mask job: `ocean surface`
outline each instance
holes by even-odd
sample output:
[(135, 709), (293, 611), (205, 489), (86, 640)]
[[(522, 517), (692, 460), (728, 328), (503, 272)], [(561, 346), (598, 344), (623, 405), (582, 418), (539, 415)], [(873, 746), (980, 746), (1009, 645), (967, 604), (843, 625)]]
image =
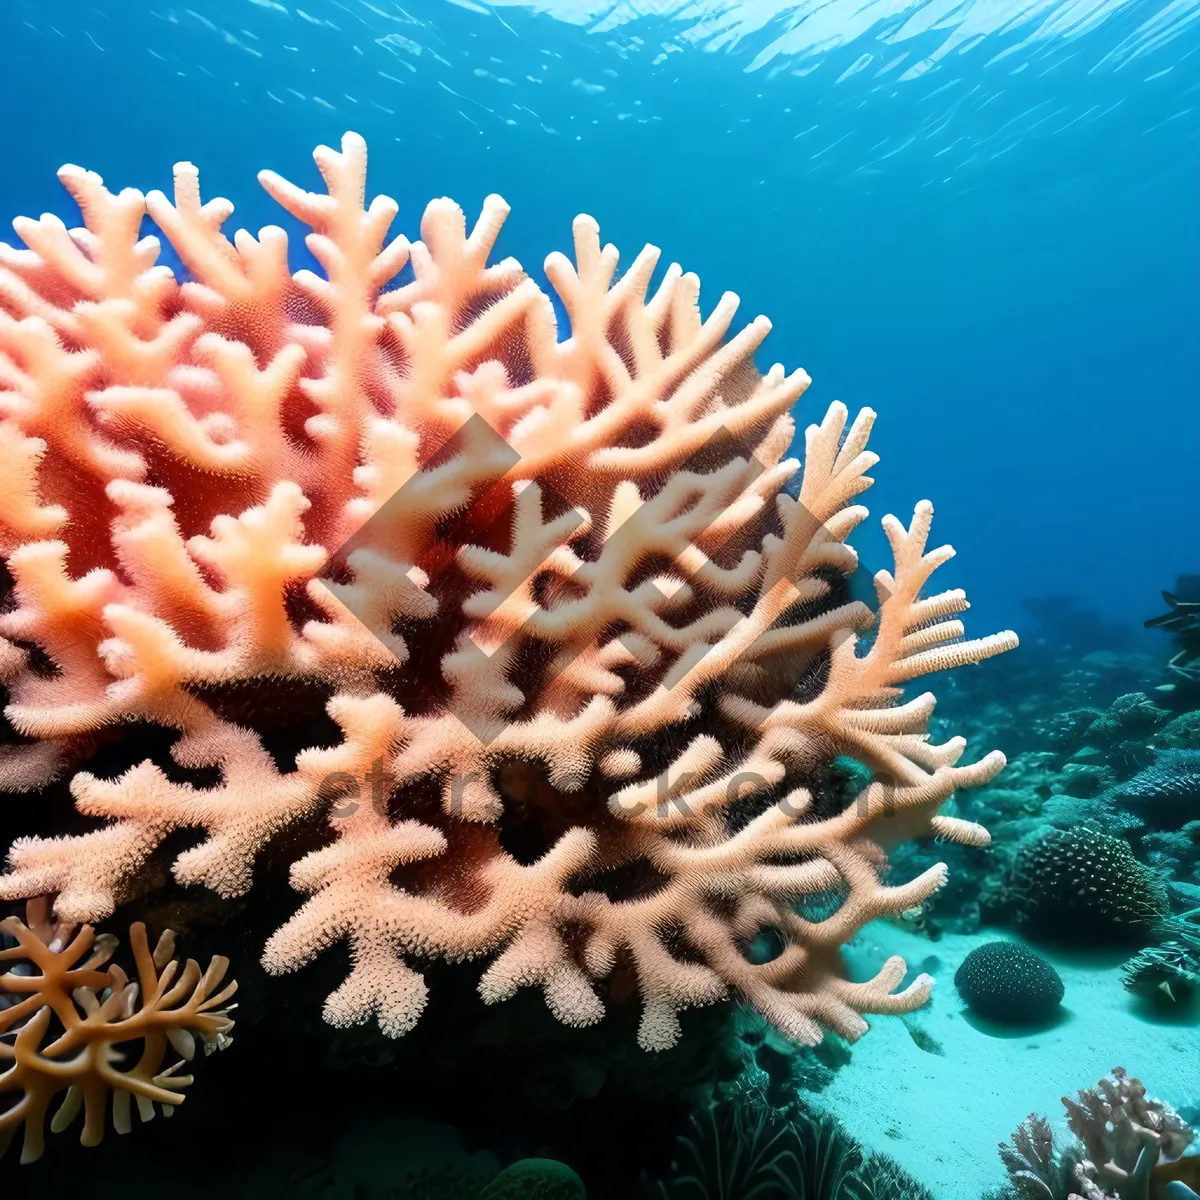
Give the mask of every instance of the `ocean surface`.
[[(197, 957), (227, 952), (243, 986), (238, 1045), (198, 1067), (194, 1096), (174, 1119), (82, 1151), (74, 1130), (53, 1136), (42, 1164), (0, 1160), (0, 1191), (116, 1193), (336, 1200), (584, 1200), (574, 1181), (498, 1182), (525, 1159), (560, 1159), (582, 1176), (590, 1200), (1031, 1200), (995, 1152), (1030, 1112), (1046, 1114), (1065, 1146), (1061, 1101), (1121, 1066), (1200, 1128), (1200, 246), (1200, 0), (499, 0), (98, 0), (0, 0), (0, 216), (78, 215), (54, 175), (67, 162), (99, 173), (111, 189), (170, 190), (174, 163), (196, 163), (205, 199), (226, 195), (237, 207), (225, 230), (286, 227), (294, 269), (310, 266), (301, 228), (255, 182), (261, 168), (318, 189), (312, 149), (356, 131), (369, 146), (368, 191), (399, 202), (394, 229), (416, 241), (425, 204), (448, 195), (474, 219), (492, 192), (512, 206), (494, 257), (515, 256), (538, 281), (547, 254), (571, 251), (572, 219), (587, 212), (628, 265), (646, 242), (700, 278), (706, 314), (728, 290), (741, 298), (736, 326), (766, 313), (774, 328), (755, 361), (808, 370), (814, 382), (796, 409), (800, 431), (834, 400), (879, 411), (871, 445), (882, 457), (856, 544), (869, 571), (891, 564), (878, 518), (933, 501), (934, 540), (958, 551), (938, 583), (968, 590), (970, 636), (1015, 629), (1021, 649), (936, 679), (935, 741), (968, 734), (971, 760), (996, 746), (1010, 757), (1007, 773), (948, 810), (992, 829), (993, 856), (931, 836), (897, 854), (893, 868), (907, 881), (944, 857), (952, 878), (936, 899), (866, 926), (846, 955), (853, 978), (868, 979), (896, 952), (937, 983), (931, 1003), (910, 1016), (879, 1016), (861, 1043), (798, 1051), (745, 1015), (689, 1014), (682, 1050), (652, 1067), (634, 1046), (636, 985), (618, 971), (609, 988), (618, 1015), (594, 1038), (550, 1022), (536, 993), (479, 1020), (473, 982), (433, 968), (431, 1013), (411, 1039), (385, 1040), (372, 1025), (335, 1036), (318, 1017), (337, 970), (269, 979), (257, 964), (266, 937), (300, 905), (286, 867), (326, 835), (308, 828), (268, 852), (246, 901), (176, 896), (164, 867), (113, 925), (173, 920)], [(1071, 940), (1089, 919), (1071, 910), (1047, 937), (1017, 880), (1030, 847), (1085, 827), (1123, 874), (1093, 936)], [(1063, 1008), (1012, 1029), (972, 1012), (960, 974), (968, 954), (997, 938), (1034, 948), (1058, 983)], [(711, 1156), (754, 1143), (745, 1121), (807, 1145), (858, 1145), (816, 1182), (755, 1184), (752, 1171), (719, 1188)], [(82, 832), (61, 775), (41, 792), (0, 789), (0, 853), (19, 837)], [(252, 712), (244, 719), (271, 749), (331, 744), (333, 725), (316, 710)], [(147, 754), (166, 764), (166, 738), (135, 724), (129, 751), (72, 743), (80, 767), (113, 779)], [(1195, 1200), (1200, 1176), (1194, 1153), (1166, 1155), (1144, 1200)], [(1167, 987), (1127, 981), (1137, 952), (1175, 957)], [(1184, 576), (1192, 607), (1167, 631), (1143, 628)], [(34, 738), (0, 721), (0, 755)], [(851, 785), (841, 758), (826, 765), (834, 798)], [(1151, 912), (1128, 940), (1124, 904)], [(8, 572), (0, 575), (0, 619), (14, 605)]]
[(709, 305), (728, 289), (740, 295), (746, 319), (765, 312), (776, 327), (760, 358), (806, 369), (815, 381), (800, 423), (835, 398), (881, 411), (874, 445), (887, 461), (871, 503), (876, 515), (933, 500), (939, 534), (960, 550), (955, 579), (969, 590), (982, 627), (1029, 627), (1022, 600), (1064, 594), (1128, 623), (1149, 617), (1200, 541), (1194, 450), (1200, 443), (1200, 220), (1200, 5), (1197, 0), (775, 3), (396, 3), (392, 0), (231, 0), (183, 5), (7, 0), (0, 14), (4, 48), (1, 198), (5, 214), (71, 211), (53, 173), (65, 161), (99, 172), (112, 186), (169, 187), (172, 163), (185, 158), (200, 166), (206, 192), (235, 200), (234, 226), (280, 221), (278, 210), (253, 182), (260, 168), (312, 181), (311, 148), (353, 129), (368, 139), (372, 187), (400, 201), (397, 228), (414, 235), (426, 201), (447, 194), (473, 213), (490, 191), (513, 206), (499, 249), (534, 270), (551, 250), (569, 248), (571, 218), (587, 211), (629, 262), (646, 241), (700, 276)]

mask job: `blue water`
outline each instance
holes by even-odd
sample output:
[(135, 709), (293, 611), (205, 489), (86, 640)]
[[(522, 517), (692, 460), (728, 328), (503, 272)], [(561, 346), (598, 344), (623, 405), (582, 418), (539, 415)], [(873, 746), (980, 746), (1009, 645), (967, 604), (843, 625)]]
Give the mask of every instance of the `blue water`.
[(646, 240), (700, 275), (710, 304), (727, 288), (741, 295), (746, 318), (765, 311), (776, 324), (765, 353), (815, 377), (802, 418), (815, 418), (832, 397), (878, 408), (876, 515), (934, 499), (940, 533), (960, 550), (956, 580), (969, 588), (982, 627), (1029, 625), (1022, 599), (1064, 592), (1132, 627), (1156, 610), (1158, 590), (1196, 563), (1200, 520), (1194, 464), (1200, 441), (1200, 150), (1200, 2), (1177, 2), (982, 3), (670, 4), (553, 0), (535, 5), (334, 0), (196, 0), (195, 7), (128, 1), (7, 0), (3, 8), (3, 212), (70, 212), (52, 172), (65, 160), (87, 165), (114, 186), (168, 187), (172, 162), (186, 157), (201, 166), (205, 195), (227, 194), (250, 229), (281, 217), (252, 179), (261, 166), (312, 179), (311, 148), (352, 128), (369, 139), (373, 186), (401, 201), (400, 226), (412, 234), (426, 199), (448, 193), (472, 211), (493, 190), (514, 206), (501, 246), (534, 270), (549, 250), (569, 247), (570, 218), (587, 210), (629, 259)]
[[(648, 240), (702, 279), (707, 312), (726, 289), (742, 297), (741, 319), (766, 312), (775, 326), (759, 361), (806, 368), (815, 384), (802, 401), (799, 425), (820, 419), (831, 399), (879, 410), (871, 525), (854, 539), (872, 570), (887, 563), (877, 517), (934, 500), (939, 536), (961, 554), (938, 585), (967, 587), (971, 634), (1036, 628), (1032, 611), (1048, 595), (1100, 615), (1113, 648), (1159, 610), (1178, 574), (1200, 572), (1200, 0), (0, 0), (0, 213), (77, 217), (54, 173), (66, 161), (100, 172), (112, 188), (171, 189), (171, 167), (179, 159), (199, 165), (204, 198), (226, 195), (237, 204), (227, 230), (273, 223), (290, 228), (293, 267), (303, 266), (302, 231), (254, 183), (260, 167), (319, 186), (311, 149), (358, 131), (371, 148), (370, 188), (399, 200), (397, 230), (416, 238), (429, 199), (455, 197), (473, 218), (490, 192), (513, 206), (498, 248), (536, 274), (546, 254), (569, 249), (572, 217), (592, 214), (626, 263)], [(1143, 1020), (1114, 967), (1056, 959), (1069, 989), (1065, 1032), (986, 1042), (961, 1016), (952, 977), (978, 934), (942, 915), (951, 933), (886, 929), (912, 963), (940, 978), (918, 1033), (896, 1018), (880, 1020), (826, 1099), (851, 1130), (928, 1179), (939, 1200), (972, 1200), (1000, 1179), (994, 1146), (1031, 1108), (1056, 1113), (1057, 1096), (1090, 1083), (1119, 1059), (1175, 1101), (1194, 1099), (1197, 1008), (1189, 1016)], [(993, 822), (1000, 851), (1023, 836), (1040, 799), (1097, 769), (1092, 743), (1044, 749), (1064, 712), (1147, 691), (1171, 711), (1144, 702), (1110, 719), (1107, 780), (1126, 780), (1154, 757), (1153, 739), (1196, 701), (1162, 686), (1169, 647), (1161, 633), (1144, 635), (1150, 658), (1098, 669), (1085, 696), (1076, 673), (1079, 654), (1042, 665), (1014, 654), (986, 667), (975, 718), (1017, 761), (976, 815)], [(389, 1048), (375, 1038), (331, 1064), (293, 1031), (318, 1026), (320, 982), (291, 1002), (286, 1097), (212, 1090), (198, 1128), (217, 1128), (226, 1103), (235, 1162), (261, 1153), (264, 1174), (293, 1181), (312, 1169), (295, 1145), (321, 1139), (340, 1123), (335, 1176), (372, 1168), (372, 1149), (392, 1138), (342, 1112), (358, 1054), (379, 1068), (353, 1113), (402, 1094)], [(233, 950), (247, 979), (245, 1042), (263, 1061), (274, 1046), (267, 1026), (286, 1005), (301, 992), (255, 991), (259, 942)], [(131, 1173), (153, 1137), (122, 1141), (124, 1158), (97, 1159), (100, 1179)], [(246, 911), (293, 911), (294, 896), (260, 883)], [(984, 857), (960, 854), (966, 908), (984, 888)], [(1170, 872), (1200, 895), (1200, 870), (1179, 848)], [(10, 794), (4, 818), (25, 834), (36, 824)], [(582, 1096), (593, 1083), (587, 1042), (572, 1084)], [(455, 1027), (446, 1042), (465, 1060), (473, 1033)], [(535, 1153), (542, 1129), (522, 1132), (522, 1156)], [(869, 932), (854, 952), (881, 960)], [(953, 721), (975, 702), (965, 687)], [(243, 910), (227, 909), (232, 941)]]

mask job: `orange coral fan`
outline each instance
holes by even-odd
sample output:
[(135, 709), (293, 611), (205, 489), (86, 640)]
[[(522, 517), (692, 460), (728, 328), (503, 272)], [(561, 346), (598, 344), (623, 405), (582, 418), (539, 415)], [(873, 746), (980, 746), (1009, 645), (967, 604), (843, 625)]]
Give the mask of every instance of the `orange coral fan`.
[[(802, 485), (790, 492), (793, 407), (809, 377), (752, 362), (770, 324), (762, 317), (727, 339), (738, 300), (729, 294), (702, 320), (696, 278), (672, 265), (649, 295), (658, 252), (648, 246), (615, 284), (617, 255), (586, 216), (575, 221), (575, 263), (552, 254), (545, 271), (571, 322), (560, 342), (551, 299), (511, 260), (485, 265), (508, 209), (490, 196), (473, 231), (448, 199), (427, 207), (418, 243), (386, 239), (397, 205), (382, 196), (365, 206), (366, 146), (354, 134), (315, 155), (328, 192), (311, 194), (266, 171), (260, 182), (301, 223), (324, 274), (289, 271), (283, 230), (224, 237), (227, 200), (201, 201), (196, 168), (176, 166), (174, 195), (107, 192), (98, 176), (68, 166), (59, 175), (82, 209), (86, 228), (69, 231), (54, 216), (14, 223), (27, 248), (0, 253), (0, 537), (16, 600), (0, 618), (0, 672), (11, 696), (5, 714), (22, 739), (0, 761), (5, 786), (31, 788), (81, 762), (96, 732), (148, 721), (180, 732), (169, 761), (145, 761), (113, 780), (78, 771), (70, 781), (79, 811), (107, 823), (83, 836), (18, 841), (0, 895), (56, 894), (60, 917), (98, 919), (136, 885), (143, 863), (173, 829), (196, 828), (206, 836), (174, 861), (175, 878), (233, 897), (249, 888), (256, 852), (287, 827), (324, 820), (327, 843), (293, 865), (292, 883), (310, 897), (265, 947), (269, 971), (294, 970), (337, 941), (349, 941), (353, 969), (324, 1010), (337, 1026), (377, 1018), (388, 1035), (409, 1030), (427, 1001), (416, 960), (493, 957), (480, 986), (488, 1002), (536, 984), (563, 1022), (588, 1025), (604, 1012), (594, 981), (633, 968), (644, 1004), (641, 1044), (665, 1047), (678, 1037), (677, 1011), (736, 991), (795, 1039), (816, 1040), (823, 1024), (857, 1037), (864, 1013), (908, 1011), (929, 994), (926, 976), (896, 994), (905, 966), (894, 958), (868, 983), (846, 981), (837, 951), (868, 919), (913, 907), (942, 883), (942, 866), (896, 888), (881, 883), (883, 840), (925, 832), (983, 845), (985, 830), (937, 811), (953, 791), (994, 777), (1001, 754), (961, 767), (962, 739), (935, 746), (926, 734), (933, 696), (897, 703), (901, 683), (1015, 646), (1012, 633), (962, 642), (963, 592), (919, 593), (951, 549), (926, 550), (932, 507), (921, 503), (910, 526), (886, 519), (896, 570), (878, 573), (879, 622), (865, 654), (857, 638), (873, 614), (841, 593), (857, 559), (845, 540), (867, 511), (851, 501), (869, 485), (871, 411), (851, 420), (839, 403), (808, 433)], [(876, 778), (843, 812), (809, 794), (836, 754), (859, 758)], [(138, 235), (147, 212), (192, 275), (184, 284), (156, 262), (158, 239)], [(763, 927), (778, 930), (787, 948), (769, 963), (751, 962), (744, 946)], [(282, 749), (276, 726), (297, 734), (314, 699), (328, 715), (302, 749)], [(824, 921), (797, 916), (797, 900), (836, 889), (846, 898)]]
[[(43, 1154), (45, 1117), (51, 1101), (62, 1091), (67, 1093), (51, 1122), (52, 1132), (62, 1132), (83, 1109), (82, 1145), (95, 1146), (104, 1136), (107, 1099), (112, 1092), (112, 1124), (119, 1134), (131, 1130), (131, 1100), (135, 1100), (142, 1121), (153, 1119), (157, 1102), (168, 1116), (184, 1099), (183, 1090), (193, 1082), (192, 1076), (175, 1074), (183, 1062), (161, 1069), (169, 1045), (189, 1061), (199, 1037), (207, 1053), (231, 1044), (228, 1002), (238, 986), (232, 981), (219, 991), (229, 960), (215, 956), (203, 976), (195, 961), (188, 960), (181, 974), (174, 953), (174, 933), (166, 930), (151, 953), (143, 923), (133, 924), (130, 935), (138, 977), (132, 982), (115, 963), (102, 970), (118, 944), (113, 935), (95, 935), (90, 925), (67, 937), (30, 914), (30, 928), (13, 916), (0, 922), (0, 929), (17, 941), (16, 947), (0, 950), (0, 961), (25, 960), (37, 973), (19, 974), (13, 969), (0, 976), (0, 993), (12, 1001), (0, 1010), (0, 1040), (0, 1063), (8, 1064), (0, 1078), (0, 1095), (17, 1098), (0, 1115), (0, 1156), (6, 1151), (18, 1129), (25, 1127), (21, 1163), (36, 1161)], [(119, 1043), (143, 1042), (142, 1054), (134, 1065), (122, 1070)]]

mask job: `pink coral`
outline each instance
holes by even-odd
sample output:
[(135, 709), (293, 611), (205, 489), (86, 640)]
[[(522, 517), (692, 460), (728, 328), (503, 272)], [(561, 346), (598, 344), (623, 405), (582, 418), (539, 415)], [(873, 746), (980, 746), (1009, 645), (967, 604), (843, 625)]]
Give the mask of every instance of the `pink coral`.
[[(269, 971), (294, 970), (340, 939), (349, 941), (353, 968), (324, 1011), (338, 1026), (375, 1017), (391, 1036), (410, 1029), (427, 1001), (418, 960), (492, 957), (480, 987), (489, 1002), (536, 984), (560, 1020), (585, 1026), (604, 1011), (594, 982), (631, 966), (644, 1003), (641, 1044), (657, 1049), (675, 1041), (678, 1010), (736, 992), (795, 1039), (816, 1040), (823, 1024), (857, 1037), (866, 1013), (911, 1010), (929, 994), (924, 975), (898, 993), (905, 965), (894, 958), (868, 983), (846, 981), (838, 948), (870, 919), (916, 906), (943, 881), (941, 865), (900, 887), (883, 884), (882, 840), (924, 832), (983, 845), (985, 830), (937, 811), (954, 790), (990, 780), (1004, 763), (998, 752), (961, 767), (962, 739), (935, 746), (926, 732), (933, 696), (898, 701), (903, 682), (1011, 648), (1012, 633), (963, 642), (961, 591), (919, 594), (951, 549), (926, 550), (932, 507), (922, 502), (909, 526), (886, 518), (896, 569), (876, 576), (881, 608), (869, 649), (858, 642), (873, 614), (838, 590), (857, 562), (845, 539), (867, 514), (853, 499), (869, 485), (871, 411), (850, 419), (840, 403), (807, 432), (803, 483), (791, 492), (792, 409), (809, 378), (752, 363), (770, 324), (762, 317), (727, 339), (738, 300), (729, 294), (702, 320), (696, 278), (672, 265), (649, 295), (658, 252), (648, 246), (614, 284), (618, 257), (587, 216), (575, 220), (575, 262), (552, 254), (545, 271), (570, 319), (570, 337), (560, 342), (550, 298), (511, 260), (485, 265), (508, 208), (492, 195), (472, 232), (448, 199), (427, 207), (418, 243), (386, 238), (397, 204), (382, 196), (365, 205), (366, 146), (351, 134), (315, 155), (328, 192), (311, 194), (266, 171), (262, 185), (299, 222), (324, 273), (289, 272), (282, 229), (223, 236), (228, 201), (201, 202), (196, 168), (177, 165), (174, 195), (109, 192), (96, 175), (68, 166), (59, 175), (82, 209), (85, 227), (70, 231), (54, 216), (14, 223), (27, 249), (0, 251), (0, 545), (13, 580), (13, 601), (0, 619), (0, 669), (19, 742), (1, 751), (3, 786), (31, 790), (82, 762), (97, 738), (145, 721), (179, 731), (168, 762), (143, 761), (115, 780), (77, 770), (69, 785), (80, 811), (101, 823), (83, 836), (18, 841), (0, 895), (53, 894), (62, 919), (97, 920), (135, 889), (147, 858), (175, 828), (204, 834), (174, 861), (175, 878), (235, 897), (249, 888), (256, 853), (289, 826), (324, 822), (326, 844), (295, 862), (291, 881), (308, 898), (265, 947)], [(262, 736), (273, 707), (319, 693), (338, 732), (278, 764)], [(876, 779), (842, 811), (823, 811), (806, 789), (839, 753), (865, 762)], [(138, 234), (147, 212), (192, 276), (184, 283), (156, 262), (159, 239)], [(797, 900), (836, 889), (845, 900), (823, 921), (798, 916)], [(771, 927), (786, 948), (766, 964), (746, 957), (748, 939)], [(183, 782), (178, 768), (208, 769), (211, 782)]]

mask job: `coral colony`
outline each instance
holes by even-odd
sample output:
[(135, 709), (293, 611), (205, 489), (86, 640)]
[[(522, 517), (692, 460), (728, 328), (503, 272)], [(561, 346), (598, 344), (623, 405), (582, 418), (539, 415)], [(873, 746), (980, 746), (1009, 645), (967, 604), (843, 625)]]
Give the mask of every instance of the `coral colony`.
[[(131, 981), (120, 966), (107, 963), (117, 947), (116, 937), (96, 934), (88, 926), (76, 932), (49, 921), (44, 902), (31, 902), (28, 926), (15, 917), (6, 918), (0, 926), (17, 944), (0, 952), (0, 961), (23, 961), (36, 970), (0, 974), (0, 998), (10, 1002), (0, 1009), (0, 1037), (15, 1031), (12, 1045), (0, 1040), (0, 1097), (20, 1092), (20, 1099), (0, 1113), (0, 1155), (23, 1126), (22, 1163), (38, 1160), (44, 1150), (44, 1121), (49, 1105), (60, 1092), (66, 1093), (52, 1120), (52, 1130), (62, 1131), (83, 1111), (82, 1144), (92, 1146), (103, 1139), (110, 1092), (113, 1127), (121, 1134), (131, 1129), (131, 1105), (135, 1100), (141, 1121), (153, 1118), (156, 1102), (167, 1116), (180, 1103), (193, 1077), (176, 1073), (184, 1060), (193, 1059), (198, 1038), (206, 1053), (231, 1045), (233, 981), (221, 988), (229, 960), (216, 956), (203, 974), (193, 959), (182, 970), (174, 956), (175, 934), (166, 929), (151, 952), (144, 924), (137, 922), (130, 931), (137, 976)], [(125, 1069), (119, 1043), (141, 1043), (141, 1054)], [(170, 1047), (183, 1057), (164, 1071), (163, 1062)], [(52, 1019), (62, 1033), (50, 1035)]]
[[(944, 882), (941, 863), (899, 887), (884, 884), (884, 845), (925, 834), (980, 847), (983, 827), (938, 811), (954, 791), (990, 781), (1005, 763), (998, 751), (962, 766), (963, 739), (930, 740), (931, 693), (901, 698), (901, 684), (1012, 648), (1013, 633), (963, 641), (962, 591), (921, 592), (951, 548), (927, 549), (933, 508), (922, 501), (909, 524), (885, 517), (895, 568), (877, 573), (878, 613), (848, 594), (857, 559), (846, 539), (864, 518), (873, 413), (834, 405), (805, 435), (804, 465), (786, 457), (807, 375), (752, 362), (770, 327), (762, 317), (728, 338), (738, 299), (727, 293), (702, 320), (697, 278), (671, 265), (650, 295), (658, 253), (648, 246), (617, 280), (617, 255), (588, 216), (574, 222), (575, 261), (553, 253), (544, 268), (570, 323), (562, 340), (551, 300), (513, 259), (485, 265), (508, 209), (493, 195), (469, 234), (460, 208), (442, 198), (426, 208), (418, 243), (387, 235), (398, 206), (383, 196), (365, 206), (366, 145), (350, 134), (314, 155), (328, 193), (310, 193), (267, 171), (261, 184), (300, 223), (322, 272), (289, 271), (285, 231), (221, 233), (233, 205), (201, 198), (196, 168), (176, 166), (174, 196), (108, 191), (99, 176), (69, 165), (59, 175), (84, 215), (81, 230), (48, 216), (14, 222), (25, 249), (0, 248), (0, 540), (12, 592), (0, 619), (0, 669), (13, 736), (0, 752), (0, 787), (31, 792), (62, 776), (92, 832), (18, 840), (0, 885), (5, 900), (51, 896), (60, 922), (100, 922), (145, 883), (147, 860), (175, 829), (199, 831), (173, 863), (174, 878), (234, 898), (250, 888), (256, 854), (288, 828), (324, 826), (324, 844), (293, 863), (290, 881), (305, 898), (264, 948), (269, 972), (290, 972), (345, 939), (353, 969), (324, 1007), (334, 1026), (375, 1020), (390, 1037), (411, 1030), (428, 1001), (420, 960), (490, 959), (479, 989), (488, 1003), (536, 986), (561, 1022), (585, 1027), (604, 1013), (595, 982), (632, 969), (643, 1004), (639, 1043), (649, 1050), (673, 1045), (681, 1010), (735, 994), (794, 1041), (864, 1032), (863, 1014), (908, 1012), (926, 1001), (931, 983), (894, 957), (867, 983), (846, 980), (839, 950), (868, 920), (913, 909)], [(109, 778), (86, 769), (97, 744), (150, 726), (178, 733), (170, 751)], [(332, 731), (281, 763), (269, 747), (272, 721), (314, 703)], [(874, 773), (860, 792), (832, 801), (818, 784), (842, 754)], [(171, 244), (188, 278), (157, 264), (160, 240), (139, 233), (147, 215)], [(823, 920), (798, 916), (799, 899), (840, 896)], [(765, 929), (782, 943), (766, 962), (746, 948)]]

